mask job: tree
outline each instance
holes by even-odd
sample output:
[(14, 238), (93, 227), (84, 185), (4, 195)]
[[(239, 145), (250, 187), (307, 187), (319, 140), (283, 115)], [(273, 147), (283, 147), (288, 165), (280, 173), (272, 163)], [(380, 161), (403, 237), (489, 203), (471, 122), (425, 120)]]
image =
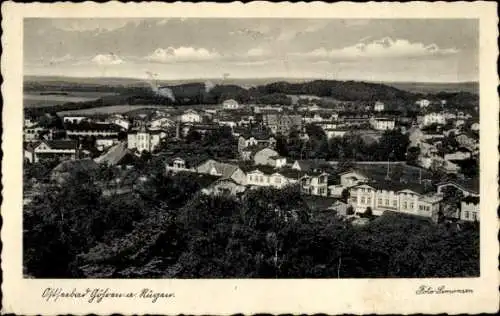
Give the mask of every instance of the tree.
[(350, 197), (350, 193), (348, 189), (343, 189), (341, 193), (341, 200), (346, 203), (348, 203), (349, 197)]
[(350, 205), (347, 207), (346, 214), (349, 215), (353, 215), (355, 214), (354, 209), (352, 205)]

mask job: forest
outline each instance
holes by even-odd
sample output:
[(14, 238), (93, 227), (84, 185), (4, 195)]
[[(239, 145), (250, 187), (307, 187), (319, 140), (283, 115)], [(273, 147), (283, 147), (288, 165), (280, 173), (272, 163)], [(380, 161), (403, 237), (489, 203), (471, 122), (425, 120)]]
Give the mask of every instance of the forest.
[(37, 116), (53, 112), (70, 110), (85, 109), (96, 107), (129, 104), (151, 104), (177, 106), (184, 106), (200, 104), (219, 104), (228, 99), (234, 99), (240, 103), (273, 104), (291, 105), (293, 100), (286, 95), (304, 94), (330, 98), (341, 101), (371, 102), (382, 101), (392, 108), (403, 108), (414, 105), (415, 101), (421, 98), (425, 98), (435, 101), (446, 100), (449, 106), (470, 109), (478, 104), (478, 95), (467, 92), (454, 93), (444, 92), (433, 94), (412, 93), (382, 84), (353, 81), (317, 80), (301, 83), (276, 82), (246, 89), (237, 85), (225, 84), (216, 85), (212, 88), (208, 89), (205, 83), (198, 82), (167, 86), (172, 92), (174, 99), (169, 98), (156, 94), (148, 84), (143, 82), (139, 85), (130, 86), (118, 85), (83, 85), (59, 83), (56, 85), (27, 82), (24, 87), (25, 92), (35, 91), (40, 93), (57, 90), (61, 92), (72, 91), (112, 92), (118, 95), (105, 96), (94, 101), (72, 102), (39, 108), (30, 108), (24, 109), (28, 115)]

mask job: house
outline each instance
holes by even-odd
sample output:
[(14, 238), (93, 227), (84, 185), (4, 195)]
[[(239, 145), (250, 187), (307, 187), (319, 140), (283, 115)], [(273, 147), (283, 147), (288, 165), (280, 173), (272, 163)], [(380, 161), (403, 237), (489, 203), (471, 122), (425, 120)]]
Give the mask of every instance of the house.
[(235, 110), (239, 108), (239, 106), (238, 102), (232, 99), (228, 99), (230, 100), (225, 100), (222, 104), (222, 108), (226, 110)]
[(286, 158), (284, 157), (280, 157), (277, 151), (274, 150), (270, 148), (263, 148), (255, 153), (253, 158), (255, 165), (265, 165), (272, 166), (278, 168), (286, 164)]
[(366, 175), (360, 172), (355, 170), (350, 170), (352, 171), (347, 171), (339, 174), (340, 178), (340, 184), (343, 188), (347, 188), (355, 186), (368, 181), (369, 179)]
[(227, 163), (220, 162), (210, 159), (196, 167), (196, 172), (203, 174), (207, 174), (220, 177), (222, 179), (233, 179), (236, 183), (244, 185), (246, 184), (247, 177), (245, 173), (236, 165)]
[(183, 123), (198, 123), (202, 122), (202, 117), (199, 113), (194, 110), (190, 109), (184, 111), (184, 113), (180, 115), (180, 121)]
[(306, 194), (321, 196), (328, 196), (328, 178), (329, 174), (325, 172), (316, 172), (312, 173), (308, 173), (300, 178), (299, 183), (300, 181), (301, 191)]
[(342, 194), (345, 188), (341, 185), (337, 184), (333, 185), (329, 185), (328, 188), (328, 195), (332, 197), (339, 198), (343, 197), (342, 196)]
[(36, 126), (38, 124), (37, 122), (32, 119), (34, 118), (26, 117), (24, 118), (24, 122), (23, 126), (24, 128), (28, 128)]
[(127, 148), (127, 142), (121, 142), (111, 148), (105, 153), (98, 157), (93, 160), (99, 164), (105, 164), (109, 166), (126, 165), (133, 165), (137, 161), (137, 157)]
[(395, 127), (395, 121), (394, 119), (384, 118), (371, 118), (370, 121), (370, 125), (371, 125), (373, 129), (378, 130), (384, 131), (387, 130), (393, 130)]
[(349, 201), (356, 213), (365, 213), (369, 207), (372, 211), (373, 215), (381, 215), (386, 211), (390, 211), (427, 217), (435, 216), (439, 212), (442, 195), (436, 194), (424, 194), (426, 189), (424, 185), (405, 183), (400, 183), (393, 181), (371, 181), (371, 182), (358, 185), (350, 188), (350, 196)]
[(219, 179), (214, 182), (208, 187), (202, 189), (202, 193), (209, 195), (230, 195), (237, 196), (245, 192), (247, 188), (245, 185), (240, 184), (236, 183), (233, 179)]
[(274, 148), (276, 144), (276, 139), (268, 134), (263, 132), (259, 132), (255, 132), (247, 133), (242, 134), (238, 139), (238, 151), (240, 152), (244, 149), (252, 146), (265, 147)]
[(416, 104), (421, 108), (428, 108), (426, 107), (430, 106), (431, 102), (429, 100), (425, 99), (421, 99), (417, 101), (416, 100)]
[(349, 131), (350, 130), (337, 128), (338, 129), (324, 129), (326, 135), (328, 139), (337, 138), (337, 137), (340, 138), (344, 136), (345, 134), (349, 132)]
[(83, 121), (89, 120), (87, 119), (89, 118), (82, 116), (64, 116), (63, 119), (63, 123), (79, 124), (80, 123)]
[(165, 132), (157, 130), (147, 130), (144, 126), (139, 129), (140, 130), (130, 131), (127, 136), (128, 144), (128, 149), (136, 149), (140, 153), (144, 151), (152, 152), (160, 143), (162, 139), (166, 138), (167, 134)]
[(76, 160), (70, 160), (64, 161), (57, 165), (51, 172), (51, 179), (60, 185), (65, 183), (68, 179), (72, 173), (78, 172), (82, 172), (89, 175), (94, 175), (97, 171), (99, 169), (99, 165), (91, 159), (80, 159)]
[(475, 221), (479, 222), (480, 218), (480, 208), (479, 197), (467, 196), (469, 197), (465, 197), (461, 202), (461, 205), (459, 210), (459, 214), (458, 218), (461, 220), (466, 221)]
[(32, 145), (29, 149), (30, 152), (29, 155), (32, 159), (31, 163), (32, 162), (36, 163), (42, 160), (49, 159), (72, 160), (79, 158), (79, 151), (77, 146), (77, 142), (72, 140), (54, 140), (50, 141), (44, 140), (36, 143)]
[(270, 169), (262, 166), (247, 172), (247, 184), (251, 186), (261, 187), (262, 186), (278, 188), (282, 188), (286, 186), (297, 182), (301, 174), (297, 170), (287, 169), (275, 170), (274, 168)]
[(427, 126), (436, 124), (441, 125), (445, 125), (446, 123), (446, 119), (443, 113), (433, 112), (432, 112), (425, 115), (424, 116), (422, 120), (422, 122), (423, 126)]
[(68, 137), (89, 137), (93, 136), (97, 138), (116, 137), (118, 137), (121, 128), (117, 125), (106, 123), (95, 123), (83, 121), (77, 124), (68, 124), (66, 127), (66, 133)]
[(23, 140), (26, 142), (34, 142), (39, 140), (43, 138), (41, 137), (49, 132), (50, 131), (46, 128), (35, 125), (30, 127), (25, 127), (23, 133)]
[(119, 142), (118, 139), (119, 138), (97, 138), (95, 142), (95, 147), (99, 150), (101, 151), (105, 149), (113, 146)]
[(302, 119), (301, 115), (295, 115), (283, 114), (264, 114), (262, 118), (263, 120), (263, 124), (269, 128), (273, 134), (288, 135), (290, 131), (294, 128), (300, 130), (302, 126)]
[(166, 160), (165, 165), (167, 173), (170, 172), (197, 172), (197, 167), (201, 161), (200, 161), (199, 157), (191, 156), (185, 156), (183, 157), (178, 157), (170, 158)]
[(159, 117), (161, 118), (157, 118), (149, 122), (149, 129), (166, 129), (172, 127), (176, 125), (176, 123), (173, 119), (166, 117)]
[(385, 106), (383, 102), (378, 101), (376, 103), (375, 101), (375, 105), (374, 103), (373, 109), (375, 112), (379, 112), (384, 111)]

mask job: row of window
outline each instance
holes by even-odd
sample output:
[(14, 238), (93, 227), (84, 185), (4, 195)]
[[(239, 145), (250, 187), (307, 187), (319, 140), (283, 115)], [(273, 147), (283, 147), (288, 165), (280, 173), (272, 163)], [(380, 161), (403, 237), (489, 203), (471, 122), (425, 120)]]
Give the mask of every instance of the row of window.
[(471, 219), (475, 221), (478, 220), (478, 216), (477, 212), (473, 212), (465, 211), (464, 214), (464, 218), (467, 219)]

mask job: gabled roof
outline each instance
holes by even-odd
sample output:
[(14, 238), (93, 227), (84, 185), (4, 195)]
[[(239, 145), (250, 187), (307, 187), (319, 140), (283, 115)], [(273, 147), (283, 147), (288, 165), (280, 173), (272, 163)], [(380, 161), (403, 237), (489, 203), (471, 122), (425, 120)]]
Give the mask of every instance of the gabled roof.
[(309, 171), (315, 169), (320, 169), (329, 166), (326, 160), (322, 159), (314, 159), (309, 160), (296, 160), (293, 164), (298, 164), (299, 168), (303, 171)]
[(107, 152), (100, 156), (96, 158), (95, 157), (95, 162), (98, 163), (104, 163), (110, 165), (116, 165), (120, 163), (127, 155), (129, 155), (133, 156), (132, 152), (127, 148), (127, 144), (124, 142), (122, 142), (110, 148)]
[(36, 147), (32, 147), (34, 148), (38, 147), (42, 142), (52, 149), (56, 149), (67, 150), (75, 149), (76, 151), (77, 145), (77, 141), (73, 140), (44, 140), (37, 144)]

